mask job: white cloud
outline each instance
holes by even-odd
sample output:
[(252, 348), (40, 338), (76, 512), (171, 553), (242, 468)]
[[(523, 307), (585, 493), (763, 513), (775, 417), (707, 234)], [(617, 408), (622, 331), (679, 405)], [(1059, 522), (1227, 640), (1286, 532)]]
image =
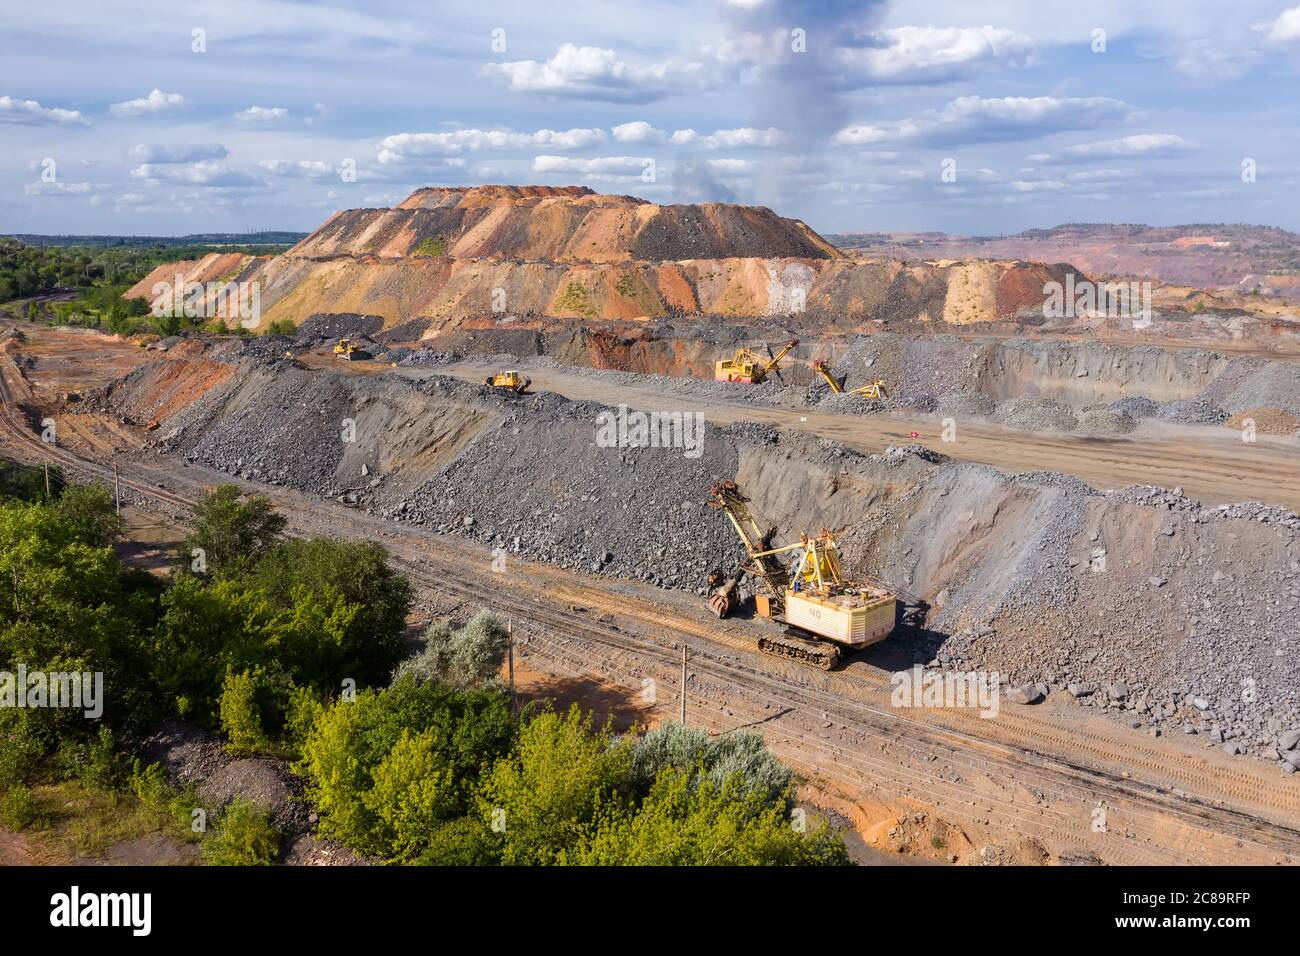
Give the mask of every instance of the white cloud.
[(712, 171), (721, 175), (735, 175), (744, 174), (752, 171), (754, 167), (754, 161), (734, 158), (707, 159), (707, 164)]
[(330, 163), (323, 161), (304, 160), (295, 162), (287, 160), (275, 159), (258, 162), (258, 166), (273, 176), (313, 179), (323, 179), (335, 176), (337, 172), (336, 168)]
[(1043, 97), (986, 98), (968, 96), (954, 99), (943, 110), (887, 124), (860, 124), (839, 130), (833, 141), (841, 145), (873, 145), (887, 142), (911, 140), (931, 145), (1025, 140), (1060, 131), (1091, 128), (1131, 118), (1134, 110), (1123, 101), (1102, 97), (1073, 98)]
[(155, 145), (139, 144), (127, 150), (126, 155), (131, 161), (142, 164), (161, 163), (186, 163), (204, 160), (223, 159), (228, 156), (228, 150), (223, 145), (216, 143), (200, 144)]
[(757, 147), (771, 147), (783, 145), (787, 142), (787, 138), (783, 132), (775, 128), (760, 129), (747, 127), (742, 128), (718, 130), (710, 134), (702, 135), (691, 129), (676, 130), (672, 135), (671, 142), (676, 145), (689, 145), (707, 149)]
[(611, 131), (615, 140), (627, 143), (662, 143), (666, 140), (667, 135), (664, 130), (653, 127), (650, 123), (643, 121), (635, 121), (614, 126)]
[(88, 122), (79, 111), (44, 107), (37, 101), (16, 99), (9, 96), (0, 96), (0, 123), (38, 126), (89, 126)]
[(248, 123), (278, 122), (287, 118), (289, 113), (288, 109), (281, 107), (266, 107), (255, 105), (234, 114), (234, 118), (238, 121)]
[(544, 129), (531, 133), (516, 132), (508, 129), (497, 130), (464, 129), (441, 133), (402, 133), (385, 137), (377, 146), (379, 163), (401, 163), (411, 157), (442, 156), (483, 149), (519, 149), (539, 147), (564, 150), (598, 147), (606, 141), (604, 130), (592, 128), (576, 128), (565, 131)]
[(1060, 150), (1056, 161), (1079, 161), (1097, 158), (1160, 157), (1182, 155), (1195, 151), (1195, 145), (1176, 134), (1138, 134), (1120, 138), (1073, 145)]
[(162, 182), (185, 185), (196, 185), (210, 187), (243, 187), (264, 185), (261, 181), (247, 174), (233, 170), (224, 163), (213, 161), (202, 161), (187, 165), (141, 164), (130, 171), (131, 178), (142, 179), (152, 185)]
[(558, 173), (576, 173), (586, 175), (599, 174), (621, 178), (639, 176), (651, 161), (645, 158), (625, 156), (616, 157), (582, 158), (551, 155), (540, 155), (533, 158), (532, 167), (533, 172)]
[(192, 105), (182, 94), (166, 93), (156, 88), (146, 97), (112, 104), (108, 112), (114, 116), (121, 118), (134, 118), (159, 115), (173, 111), (187, 109)]
[(944, 82), (971, 75), (978, 68), (988, 65), (1024, 66), (1031, 61), (1034, 50), (1033, 40), (1011, 30), (989, 26), (960, 28), (906, 26), (882, 31), (864, 38), (861, 45), (838, 47), (834, 54), (852, 84), (898, 84)]
[(1269, 26), (1268, 39), (1275, 43), (1287, 44), (1300, 42), (1300, 4), (1293, 8), (1285, 9)]
[(710, 89), (718, 84), (719, 76), (714, 67), (703, 62), (674, 60), (643, 66), (628, 63), (618, 58), (613, 50), (565, 43), (547, 61), (525, 60), (485, 65), (485, 74), (505, 78), (511, 90), (616, 102), (645, 103), (671, 95)]
[(73, 182), (57, 181), (53, 182), (40, 181), (24, 185), (24, 194), (31, 196), (70, 196), (87, 194), (91, 192), (93, 187), (89, 182)]

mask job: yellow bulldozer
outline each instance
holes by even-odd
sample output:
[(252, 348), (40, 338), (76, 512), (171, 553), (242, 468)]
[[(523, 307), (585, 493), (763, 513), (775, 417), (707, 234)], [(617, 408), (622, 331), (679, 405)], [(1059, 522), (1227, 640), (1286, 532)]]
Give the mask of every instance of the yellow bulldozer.
[(780, 378), (780, 361), (799, 343), (799, 339), (792, 339), (775, 354), (767, 347), (768, 357), (766, 361), (751, 349), (743, 347), (737, 349), (732, 358), (716, 361), (715, 366), (715, 381), (721, 381), (754, 384), (761, 384), (769, 374), (775, 373)]
[[(754, 598), (755, 613), (785, 626), (783, 634), (765, 634), (757, 640), (759, 652), (830, 670), (839, 664), (842, 648), (858, 649), (884, 641), (900, 622), (913, 627), (923, 627), (928, 605), (921, 599), (872, 577), (849, 581), (842, 570), (835, 534), (825, 529), (816, 536), (801, 534), (796, 544), (773, 545), (777, 529), (761, 530), (736, 482), (726, 481), (713, 485), (708, 506), (725, 512), (744, 546), (749, 561), (728, 578), (718, 569), (709, 574), (708, 605), (722, 619), (739, 605), (738, 588), (746, 573), (762, 582)], [(798, 556), (792, 567), (785, 563)]]
[(810, 367), (824, 379), (834, 393), (858, 395), (868, 398), (877, 399), (888, 399), (885, 379), (877, 379), (870, 383), (848, 391), (844, 386), (846, 379), (836, 379), (829, 366), (823, 360), (814, 360)]
[(524, 394), (531, 383), (531, 380), (523, 376), (516, 370), (508, 370), (489, 377), (484, 380), (487, 386), (512, 392), (516, 394)]
[(366, 357), (365, 353), (358, 344), (346, 338), (340, 338), (333, 349), (333, 353), (337, 356), (349, 361), (352, 361), (358, 358)]

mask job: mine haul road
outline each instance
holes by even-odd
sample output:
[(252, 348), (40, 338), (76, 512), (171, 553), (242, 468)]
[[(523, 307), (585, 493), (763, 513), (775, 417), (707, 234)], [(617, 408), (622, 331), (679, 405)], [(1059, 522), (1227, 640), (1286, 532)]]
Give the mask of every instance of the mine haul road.
[[(419, 600), (438, 614), (465, 616), (485, 606), (512, 620), (521, 655), (534, 670), (595, 680), (632, 699), (642, 695), (649, 679), (657, 691), (648, 716), (675, 720), (681, 700), (680, 647), (688, 647), (687, 721), (717, 734), (745, 726), (761, 731), (773, 752), (825, 792), (880, 814), (925, 811), (960, 828), (975, 845), (1037, 842), (1057, 860), (1089, 860), (1112, 864), (1286, 864), (1300, 860), (1300, 785), (1268, 764), (1232, 757), (1200, 741), (1153, 737), (1055, 700), (1030, 708), (1005, 703), (993, 720), (965, 708), (893, 708), (885, 644), (851, 656), (846, 666), (828, 674), (757, 654), (753, 641), (766, 622), (715, 619), (696, 596), (510, 559), (498, 574), (485, 544), (433, 534), (285, 488), (235, 482), (271, 498), (296, 534), (382, 541), (416, 587)], [(207, 486), (235, 480), (222, 473), (161, 458), (134, 456), (118, 459), (123, 493), (178, 522)], [(43, 443), (12, 406), (15, 368), (0, 362), (0, 450), (28, 463), (57, 462), (72, 476), (111, 481), (112, 467)]]
[[(527, 368), (533, 391), (551, 391), (573, 400), (589, 400), (608, 405), (624, 404), (645, 411), (703, 412), (706, 420), (721, 425), (744, 420), (811, 432), (863, 452), (878, 453), (888, 446), (918, 441), (955, 459), (989, 464), (1007, 473), (1045, 470), (1073, 475), (1102, 491), (1148, 483), (1171, 489), (1181, 486), (1187, 495), (1209, 505), (1259, 500), (1300, 512), (1300, 442), (1260, 435), (1255, 443), (1243, 443), (1240, 432), (1221, 427), (1171, 425), (1143, 422), (1138, 433), (1118, 438), (1022, 431), (984, 422), (958, 420), (955, 442), (942, 442), (942, 426), (934, 416), (890, 414), (856, 416), (808, 410), (793, 410), (745, 401), (740, 395), (732, 402), (681, 395), (661, 379), (647, 378), (645, 384), (625, 385), (562, 369)], [(399, 368), (398, 373), (412, 375), (443, 374), (478, 383), (499, 369), (477, 362), (465, 362), (417, 371)]]

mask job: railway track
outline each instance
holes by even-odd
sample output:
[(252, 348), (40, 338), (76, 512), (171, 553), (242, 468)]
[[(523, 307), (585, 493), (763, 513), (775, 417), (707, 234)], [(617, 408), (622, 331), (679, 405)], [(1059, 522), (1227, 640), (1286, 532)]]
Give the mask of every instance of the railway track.
[[(604, 669), (610, 681), (624, 687), (639, 687), (638, 669), (656, 668), (670, 687), (676, 679), (681, 641), (691, 645), (693, 670), (756, 700), (805, 719), (832, 723), (873, 743), (884, 755), (781, 727), (768, 735), (773, 751), (793, 765), (857, 793), (887, 787), (950, 817), (1035, 836), (1049, 845), (1081, 853), (1102, 852), (1113, 863), (1230, 862), (1233, 842), (1267, 855), (1300, 857), (1300, 795), (1263, 784), (1257, 775), (1229, 769), (1181, 765), (1147, 746), (1127, 745), (1082, 728), (1061, 729), (1027, 716), (1005, 715), (1001, 733), (1015, 743), (990, 741), (976, 714), (958, 709), (926, 710), (924, 719), (873, 702), (887, 696), (888, 674), (858, 662), (833, 675), (783, 675), (753, 664), (752, 639), (669, 613), (634, 595), (613, 597), (594, 588), (554, 582), (555, 574), (517, 575), (508, 589), (492, 576), (466, 583), (463, 556), (422, 537), (395, 541), (390, 549), (407, 574), (424, 588), (473, 606), (485, 604), (518, 622), (544, 656), (578, 675)], [(56, 461), (70, 472), (111, 481), (112, 469), (40, 440), (19, 417), (6, 377), (11, 361), (0, 357), (0, 431), (38, 457)], [(1201, 852), (1182, 852), (1091, 831), (1089, 807), (1106, 806), (1114, 817), (1153, 835), (1173, 823), (1206, 836)], [(1098, 764), (1124, 764), (1182, 784), (1192, 793), (1205, 787), (1208, 772), (1221, 779), (1221, 791), (1240, 806), (1226, 807), (1082, 762), (1089, 757)], [(1000, 802), (924, 766), (938, 760), (965, 778), (980, 776), (1043, 795), (1035, 806)], [(119, 484), (135, 495), (187, 512), (196, 498), (159, 486), (157, 478), (119, 467)], [(320, 520), (320, 502), (314, 513), (278, 489), (264, 489), (307, 527)], [(664, 638), (651, 640), (591, 619), (580, 607), (636, 624)], [(739, 722), (720, 720), (709, 709), (717, 703), (701, 694), (693, 710), (708, 715), (711, 728), (725, 733)], [(565, 641), (580, 641), (598, 653), (582, 658)], [(767, 721), (772, 715), (753, 712), (751, 723)], [(365, 537), (364, 526), (348, 532)], [(629, 657), (638, 663), (613, 663)]]

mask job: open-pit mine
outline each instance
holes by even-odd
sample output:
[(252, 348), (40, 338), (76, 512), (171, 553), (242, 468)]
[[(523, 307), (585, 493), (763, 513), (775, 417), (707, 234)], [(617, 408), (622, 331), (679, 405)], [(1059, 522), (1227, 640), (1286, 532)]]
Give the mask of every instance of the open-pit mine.
[(486, 606), (512, 621), (521, 668), (590, 682), (636, 709), (642, 724), (679, 719), (716, 732), (750, 726), (804, 778), (803, 798), (847, 820), (866, 848), (941, 862), (1274, 864), (1300, 860), (1300, 320), (1199, 296), (1195, 311), (1157, 287), (1149, 321), (1107, 314), (1044, 318), (1045, 287), (1089, 279), (1070, 264), (988, 259), (908, 260), (839, 249), (805, 225), (764, 208), (715, 204), (664, 206), (575, 187), (422, 188), (393, 208), (342, 210), (282, 256), (218, 255), (159, 267), (129, 292), (152, 306), (164, 287), (256, 283), (262, 312), (237, 335), (185, 334), (159, 343), (14, 320), (0, 330), (4, 452), (110, 482), (132, 503), (176, 524), (205, 487), (230, 481), (272, 498), (296, 533), (381, 540), (418, 587), (421, 614), (463, 619)]

